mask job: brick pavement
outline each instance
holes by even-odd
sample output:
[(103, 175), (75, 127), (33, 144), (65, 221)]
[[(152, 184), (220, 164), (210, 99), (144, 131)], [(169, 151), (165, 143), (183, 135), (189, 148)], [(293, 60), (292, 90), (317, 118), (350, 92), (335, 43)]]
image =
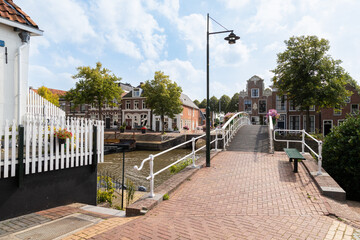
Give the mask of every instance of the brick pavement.
[(285, 154), (280, 153), (272, 154), (229, 151), (220, 153), (213, 159), (211, 168), (203, 168), (170, 195), (170, 200), (163, 202), (146, 215), (93, 237), (90, 239), (347, 239), (356, 230), (351, 227), (329, 217), (325, 199), (321, 195), (302, 165), (299, 166), (299, 174), (294, 174)]

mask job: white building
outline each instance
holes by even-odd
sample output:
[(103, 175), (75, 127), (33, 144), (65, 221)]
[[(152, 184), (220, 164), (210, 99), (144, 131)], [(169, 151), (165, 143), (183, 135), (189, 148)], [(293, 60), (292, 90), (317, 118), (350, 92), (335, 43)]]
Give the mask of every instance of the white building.
[(15, 119), (19, 122), (26, 112), (28, 88), (28, 71), (30, 38), (33, 36), (40, 36), (44, 33), (31, 19), (28, 15), (21, 10), (12, 0), (0, 0), (0, 126), (3, 126), (5, 120), (11, 120)]

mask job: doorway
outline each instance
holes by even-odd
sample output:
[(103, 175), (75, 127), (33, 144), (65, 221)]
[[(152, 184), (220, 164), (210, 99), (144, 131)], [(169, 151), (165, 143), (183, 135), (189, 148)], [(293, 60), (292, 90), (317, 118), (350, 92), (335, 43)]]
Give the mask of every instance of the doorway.
[(333, 125), (333, 121), (331, 120), (324, 120), (323, 123), (323, 132), (324, 136), (325, 136), (330, 133)]

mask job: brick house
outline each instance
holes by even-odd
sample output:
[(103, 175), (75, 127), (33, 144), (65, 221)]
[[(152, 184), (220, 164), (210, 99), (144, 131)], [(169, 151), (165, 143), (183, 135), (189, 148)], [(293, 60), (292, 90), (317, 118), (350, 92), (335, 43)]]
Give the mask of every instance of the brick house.
[(240, 92), (239, 101), (239, 111), (244, 111), (250, 114), (252, 124), (264, 124), (266, 116), (268, 110), (272, 108), (272, 100), (273, 96), (272, 92), (269, 88), (265, 89), (264, 84), (264, 80), (259, 77), (255, 75), (250, 78), (247, 82), (246, 90)]
[[(287, 99), (286, 95), (282, 96), (277, 94), (277, 89), (264, 89), (264, 85), (263, 80), (255, 75), (248, 80), (246, 92), (241, 90), (239, 100), (239, 111), (245, 111), (249, 113), (253, 124), (266, 124), (265, 122), (266, 114), (269, 109), (276, 109), (280, 116), (279, 120), (277, 121), (276, 128), (298, 130), (306, 128), (306, 112), (299, 109), (299, 107), (295, 106), (292, 101)], [(325, 135), (329, 133), (331, 128), (340, 124), (345, 119), (347, 114), (353, 114), (359, 111), (360, 96), (356, 88), (348, 84), (345, 88), (353, 93), (345, 103), (337, 108), (332, 108), (320, 109), (316, 106), (310, 107), (310, 132), (321, 132)]]

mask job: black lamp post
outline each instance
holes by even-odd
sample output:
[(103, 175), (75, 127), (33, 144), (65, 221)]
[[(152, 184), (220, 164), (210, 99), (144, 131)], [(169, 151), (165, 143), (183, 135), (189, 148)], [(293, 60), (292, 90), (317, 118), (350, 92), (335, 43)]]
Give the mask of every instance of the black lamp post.
[[(235, 44), (237, 40), (241, 38), (237, 36), (233, 33), (233, 30), (229, 30), (224, 27), (215, 20), (213, 18), (209, 17), (209, 14), (207, 14), (207, 96), (206, 117), (206, 167), (210, 167), (210, 115), (209, 94), (209, 35), (215, 34), (226, 33), (230, 33), (226, 38), (225, 36), (224, 40), (228, 41), (229, 44)], [(209, 32), (209, 18), (210, 18), (216, 23), (225, 29), (225, 31), (213, 32)]]

